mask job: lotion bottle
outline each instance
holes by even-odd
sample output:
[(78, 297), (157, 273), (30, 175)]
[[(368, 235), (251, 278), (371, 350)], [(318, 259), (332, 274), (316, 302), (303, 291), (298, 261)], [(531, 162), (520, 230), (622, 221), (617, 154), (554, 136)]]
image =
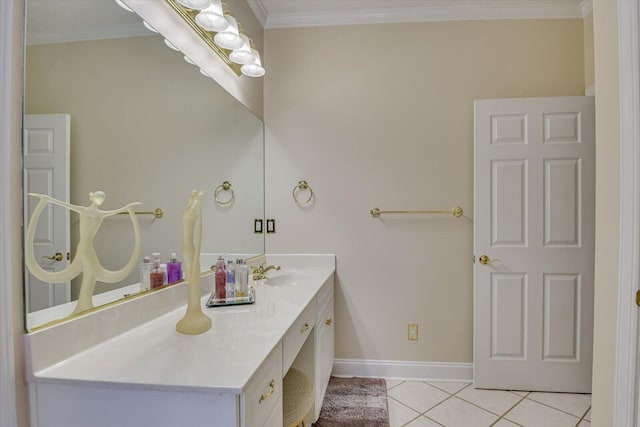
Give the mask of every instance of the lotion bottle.
[(160, 287), (164, 284), (164, 273), (160, 267), (160, 253), (154, 253), (153, 256), (154, 256), (153, 267), (150, 273), (150, 288), (153, 289)]
[(144, 256), (142, 263), (140, 265), (140, 292), (144, 292), (150, 289), (150, 273), (152, 269), (153, 265), (149, 256)]
[(215, 280), (215, 288), (216, 298), (220, 300), (226, 299), (226, 288), (225, 290), (226, 282), (226, 274), (224, 268), (224, 259), (220, 256), (217, 261), (216, 265)]
[(178, 261), (176, 253), (171, 253), (170, 261), (167, 265), (167, 279), (168, 283), (173, 283), (178, 281), (182, 279), (182, 263)]

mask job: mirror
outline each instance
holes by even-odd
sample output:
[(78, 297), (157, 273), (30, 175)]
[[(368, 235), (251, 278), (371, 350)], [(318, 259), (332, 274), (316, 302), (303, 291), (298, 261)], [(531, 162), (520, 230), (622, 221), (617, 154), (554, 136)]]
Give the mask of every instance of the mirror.
[[(89, 192), (100, 190), (107, 194), (101, 209), (113, 211), (131, 202), (140, 202), (138, 219), (142, 235), (142, 256), (159, 252), (165, 263), (173, 251), (180, 257), (182, 242), (182, 214), (192, 189), (203, 190), (203, 269), (210, 269), (209, 259), (225, 253), (231, 258), (250, 256), (264, 252), (264, 235), (254, 233), (254, 219), (264, 217), (263, 123), (215, 82), (186, 62), (181, 53), (167, 48), (162, 37), (144, 28), (140, 17), (119, 7), (114, 0), (27, 0), (27, 8), (24, 110), (25, 116), (24, 162), (25, 166), (25, 191), (42, 193), (44, 189), (61, 187), (71, 204), (89, 206)], [(63, 270), (74, 256), (78, 238), (78, 216), (70, 213), (68, 231), (64, 231), (64, 219), (69, 210), (49, 205), (41, 215), (36, 231), (35, 252), (44, 269)], [(25, 273), (27, 329), (69, 315), (79, 291), (80, 277), (68, 284), (54, 285), (39, 282)], [(133, 249), (132, 224), (127, 214), (105, 219), (93, 242), (102, 266), (112, 270), (121, 269), (128, 261)], [(96, 283), (94, 305), (112, 302), (139, 290), (139, 272), (137, 268), (124, 281), (113, 284)], [(64, 149), (67, 134), (69, 139), (67, 156), (50, 164), (42, 161), (61, 140)], [(33, 211), (38, 199), (25, 196), (25, 212), (27, 216)], [(59, 185), (52, 182), (64, 173), (65, 164), (68, 168), (68, 180)], [(147, 213), (157, 208), (165, 212), (161, 219)], [(56, 231), (57, 217), (62, 217), (63, 231)], [(218, 202), (213, 196), (218, 188)]]

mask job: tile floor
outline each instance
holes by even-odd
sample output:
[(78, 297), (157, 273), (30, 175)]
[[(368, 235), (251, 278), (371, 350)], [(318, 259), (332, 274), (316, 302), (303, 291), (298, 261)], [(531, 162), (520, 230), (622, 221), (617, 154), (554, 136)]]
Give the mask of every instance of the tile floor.
[(390, 427), (429, 427), (433, 426), (458, 427), (590, 427), (591, 394), (548, 393), (492, 390), (477, 390), (467, 383), (407, 381), (399, 381), (387, 380), (387, 387)]

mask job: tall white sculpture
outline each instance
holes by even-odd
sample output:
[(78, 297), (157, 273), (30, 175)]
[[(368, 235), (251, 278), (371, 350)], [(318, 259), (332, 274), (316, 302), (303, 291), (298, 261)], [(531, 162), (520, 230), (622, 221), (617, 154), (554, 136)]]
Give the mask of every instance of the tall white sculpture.
[[(142, 203), (134, 202), (114, 211), (103, 211), (98, 208), (104, 201), (105, 195), (101, 190), (89, 194), (91, 205), (86, 207), (73, 205), (53, 198), (47, 195), (31, 193), (28, 195), (41, 198), (33, 212), (27, 230), (25, 240), (25, 260), (27, 268), (35, 277), (44, 282), (51, 283), (68, 282), (82, 273), (82, 279), (80, 291), (77, 303), (73, 313), (77, 313), (93, 308), (92, 298), (96, 281), (107, 283), (114, 283), (124, 279), (130, 274), (139, 262), (141, 250), (141, 242), (139, 226), (133, 207)], [(33, 245), (38, 220), (42, 211), (48, 203), (56, 204), (79, 213), (79, 241), (76, 255), (70, 265), (64, 270), (57, 272), (50, 272), (43, 269), (35, 258)], [(122, 212), (128, 212), (133, 226), (135, 241), (132, 257), (125, 267), (116, 271), (107, 270), (100, 263), (94, 248), (93, 241), (101, 225), (104, 218), (115, 215)]]
[(183, 254), (185, 278), (188, 288), (188, 302), (186, 312), (184, 316), (176, 325), (176, 330), (181, 333), (193, 335), (199, 334), (204, 332), (211, 328), (212, 323), (211, 319), (202, 312), (201, 300), (200, 269), (200, 258), (202, 234), (202, 214), (201, 197), (203, 193), (194, 189), (191, 193), (187, 206), (183, 214)]

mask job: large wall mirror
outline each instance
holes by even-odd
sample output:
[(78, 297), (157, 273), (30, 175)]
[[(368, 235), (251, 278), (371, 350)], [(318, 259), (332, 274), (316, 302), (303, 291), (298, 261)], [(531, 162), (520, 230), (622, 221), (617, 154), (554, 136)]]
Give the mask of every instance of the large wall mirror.
[[(181, 53), (167, 48), (162, 37), (144, 28), (140, 18), (108, 0), (27, 0), (26, 52), (24, 108), (25, 138), (24, 142), (25, 192), (55, 191), (73, 205), (90, 205), (89, 193), (99, 190), (107, 194), (101, 209), (117, 209), (131, 202), (140, 202), (138, 219), (142, 233), (142, 256), (159, 252), (165, 263), (173, 251), (180, 257), (182, 242), (182, 214), (192, 189), (203, 190), (203, 254), (238, 256), (250, 256), (264, 252), (264, 235), (254, 233), (254, 219), (264, 217), (263, 123), (215, 82), (186, 62)], [(72, 212), (65, 227), (66, 209), (49, 205), (40, 217), (35, 238), (35, 254), (43, 268), (53, 271), (63, 270), (73, 258), (78, 239), (78, 217)], [(54, 285), (40, 282), (26, 272), (25, 277), (27, 329), (68, 316), (79, 291), (80, 277), (67, 284)], [(106, 218), (93, 242), (103, 267), (114, 270), (123, 267), (129, 260), (133, 247), (132, 224), (127, 214)], [(133, 292), (140, 278), (136, 268), (127, 279), (115, 284), (97, 284), (93, 300), (96, 305), (120, 299)], [(39, 199), (25, 196), (26, 222)], [(165, 212), (161, 219), (147, 213), (157, 208)], [(230, 183), (231, 189), (218, 188), (226, 181)], [(213, 193), (218, 190), (218, 202)]]

